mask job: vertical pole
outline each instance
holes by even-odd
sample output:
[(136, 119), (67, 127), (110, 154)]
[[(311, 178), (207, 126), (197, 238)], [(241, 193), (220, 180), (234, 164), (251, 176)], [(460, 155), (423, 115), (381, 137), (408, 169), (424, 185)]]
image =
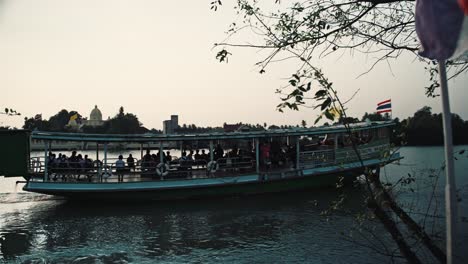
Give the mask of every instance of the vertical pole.
[(104, 146), (104, 164), (106, 167), (107, 163), (107, 152), (108, 148), (107, 150), (108, 144), (109, 143), (105, 143)]
[(182, 157), (183, 147), (183, 141), (180, 141), (180, 157)]
[(213, 140), (210, 140), (209, 144), (210, 150), (210, 161), (213, 161), (214, 159), (214, 155), (213, 151), (214, 147), (213, 144)]
[(449, 264), (453, 263), (453, 254), (456, 237), (457, 211), (457, 207), (455, 193), (456, 188), (454, 174), (453, 149), (451, 116), (447, 81), (445, 60), (439, 60), (438, 62), (441, 88), (442, 110), (444, 135), (445, 151), (446, 175), (445, 198), (446, 205), (445, 209), (446, 215), (446, 243), (447, 263)]
[[(104, 146), (104, 170), (106, 173), (108, 169), (107, 166), (107, 147), (108, 143), (105, 143)], [(101, 178), (101, 183), (102, 181), (102, 176)]]
[(300, 139), (299, 135), (296, 139), (296, 169), (299, 170), (300, 168)]
[(44, 141), (45, 145), (44, 163), (44, 181), (45, 183), (48, 179), (48, 146), (47, 141)]
[(335, 134), (334, 143), (334, 148), (333, 157), (336, 164), (336, 155), (338, 147), (338, 138), (342, 135), (338, 133)]
[[(164, 162), (163, 154), (164, 156), (163, 149), (163, 144), (161, 140), (159, 143), (159, 150), (160, 160), (160, 164), (163, 164)], [(162, 180), (164, 179), (163, 172), (162, 174), (163, 170), (163, 166), (161, 169), (161, 173), (160, 178)]]
[(163, 144), (161, 140), (159, 145), (160, 159), (160, 163), (163, 163), (164, 162), (163, 155), (164, 155), (163, 152)]
[(143, 158), (143, 143), (140, 143), (140, 160), (144, 159)]
[(259, 140), (257, 137), (255, 140), (255, 148), (256, 164), (256, 172), (259, 173), (260, 173), (260, 155), (259, 144)]
[[(99, 162), (97, 162), (97, 170), (96, 168), (97, 177), (98, 181), (100, 179), (101, 171), (101, 167)], [(99, 161), (99, 144), (100, 143), (96, 142), (96, 161)]]

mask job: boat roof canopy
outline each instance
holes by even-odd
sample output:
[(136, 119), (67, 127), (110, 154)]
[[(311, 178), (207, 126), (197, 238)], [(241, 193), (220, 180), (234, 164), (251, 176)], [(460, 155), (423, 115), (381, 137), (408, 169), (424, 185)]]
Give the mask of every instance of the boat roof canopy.
[[(143, 143), (173, 141), (190, 141), (240, 139), (267, 138), (272, 137), (303, 136), (343, 133), (347, 131), (345, 125), (335, 125), (331, 126), (325, 126), (310, 128), (270, 129), (272, 130), (244, 132), (221, 132), (193, 134), (154, 134), (150, 133), (142, 134), (96, 134), (74, 133), (50, 132), (33, 131), (31, 135), (32, 139), (38, 140), (55, 141), (69, 141), (92, 142), (106, 143), (115, 142), (138, 142)], [(353, 132), (363, 130), (374, 129), (392, 126), (395, 124), (391, 121), (379, 121), (370, 123), (364, 122), (351, 124), (349, 125)]]

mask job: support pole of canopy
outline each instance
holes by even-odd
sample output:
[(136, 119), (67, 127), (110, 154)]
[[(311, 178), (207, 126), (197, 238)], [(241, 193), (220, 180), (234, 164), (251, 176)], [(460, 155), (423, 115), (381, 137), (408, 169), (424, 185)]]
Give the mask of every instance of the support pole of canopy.
[(210, 161), (213, 161), (214, 160), (214, 156), (213, 149), (214, 149), (213, 144), (213, 140), (210, 140), (209, 144), (210, 152)]
[[(161, 140), (159, 143), (159, 152), (160, 160), (160, 164), (163, 164), (164, 162), (163, 144)], [(164, 178), (162, 171), (163, 173), (163, 167), (161, 167), (161, 172), (160, 179), (163, 180)]]
[(453, 255), (456, 237), (457, 211), (457, 207), (455, 193), (456, 187), (455, 182), (453, 154), (452, 129), (451, 118), (447, 80), (445, 60), (438, 60), (441, 96), (442, 102), (442, 110), (444, 135), (445, 149), (445, 156), (446, 184), (445, 188), (446, 234), (446, 241), (447, 263), (453, 263)]
[[(107, 172), (108, 171), (107, 162), (107, 151), (108, 143), (105, 143), (104, 146), (104, 172)], [(101, 183), (102, 181), (102, 176), (101, 178)]]
[(45, 145), (44, 162), (44, 182), (46, 182), (48, 178), (48, 145), (47, 141), (44, 141)]
[(140, 143), (140, 160), (144, 159), (143, 158), (143, 143)]
[(183, 149), (183, 141), (180, 141), (180, 157), (182, 157)]
[(255, 148), (256, 164), (256, 173), (260, 173), (260, 155), (259, 144), (259, 140), (257, 137), (255, 140)]
[(96, 142), (96, 157), (97, 167), (96, 171), (97, 175), (96, 179), (100, 180), (101, 168), (99, 161), (98, 163), (99, 159), (99, 144), (100, 143)]
[(163, 149), (163, 144), (161, 140), (159, 143), (160, 162), (161, 163), (165, 162), (164, 161), (163, 154), (164, 156)]
[(297, 170), (301, 169), (300, 168), (300, 139), (299, 135), (296, 139), (296, 163), (295, 165)]
[(96, 160), (99, 160), (99, 144), (97, 141), (96, 146)]

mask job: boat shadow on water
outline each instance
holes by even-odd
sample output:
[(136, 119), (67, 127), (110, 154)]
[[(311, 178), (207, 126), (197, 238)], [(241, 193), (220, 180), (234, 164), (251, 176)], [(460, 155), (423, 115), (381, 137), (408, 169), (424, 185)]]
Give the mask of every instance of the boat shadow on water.
[[(0, 229), (1, 245), (1, 259), (10, 260), (19, 258), (30, 261), (43, 259), (61, 262), (88, 261), (92, 257), (96, 261), (126, 261), (142, 258), (166, 258), (172, 256), (184, 256), (198, 250), (213, 252), (227, 252), (246, 249), (259, 245), (275, 247), (285, 234), (309, 234), (319, 237), (329, 236), (331, 232), (338, 232), (336, 227), (352, 225), (353, 219), (350, 214), (365, 211), (361, 186), (347, 187), (339, 191), (333, 190), (320, 191), (316, 190), (276, 194), (177, 201), (129, 203), (124, 202), (112, 203), (87, 203), (72, 201), (50, 201), (41, 203), (26, 211), (28, 215), (21, 218), (21, 223), (8, 223)], [(340, 194), (344, 194), (346, 198), (342, 210), (332, 212), (326, 216), (320, 215), (339, 199)]]

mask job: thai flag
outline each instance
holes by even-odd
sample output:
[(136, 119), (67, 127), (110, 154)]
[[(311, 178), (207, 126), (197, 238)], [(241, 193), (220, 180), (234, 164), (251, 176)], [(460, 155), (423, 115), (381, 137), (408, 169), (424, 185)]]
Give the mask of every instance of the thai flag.
[(377, 109), (376, 109), (378, 114), (382, 113), (391, 112), (391, 99), (389, 99), (384, 101), (383, 101), (377, 104)]
[(417, 0), (416, 5), (416, 31), (421, 43), (420, 55), (427, 58), (435, 60), (457, 59), (468, 60), (468, 0)]

